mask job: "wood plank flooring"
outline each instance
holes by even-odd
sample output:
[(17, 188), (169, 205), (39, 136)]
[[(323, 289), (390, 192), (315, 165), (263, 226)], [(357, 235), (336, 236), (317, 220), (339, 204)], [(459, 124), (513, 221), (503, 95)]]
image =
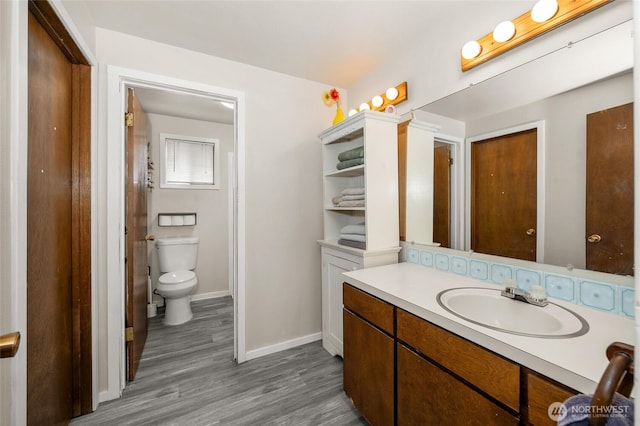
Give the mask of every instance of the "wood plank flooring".
[(349, 402), (342, 390), (342, 359), (330, 355), (316, 342), (249, 361), (239, 365), (233, 361), (233, 309), (231, 297), (192, 302), (193, 320), (182, 326), (163, 327), (161, 314), (149, 320), (149, 334), (136, 379), (128, 384), (121, 399), (100, 404), (96, 412), (72, 420), (71, 425), (195, 425), (362, 425), (366, 423)]

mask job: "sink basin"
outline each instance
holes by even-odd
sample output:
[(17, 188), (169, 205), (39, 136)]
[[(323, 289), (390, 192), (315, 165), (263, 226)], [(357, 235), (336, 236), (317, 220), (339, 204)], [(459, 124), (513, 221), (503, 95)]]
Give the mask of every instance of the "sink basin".
[(551, 302), (545, 307), (536, 306), (501, 296), (501, 289), (496, 289), (473, 287), (463, 287), (443, 291), (438, 294), (437, 301), (445, 310), (458, 317), (475, 324), (492, 329), (508, 333), (533, 337), (548, 338), (564, 338), (575, 337), (585, 334), (589, 331), (589, 326), (585, 319), (570, 310)]

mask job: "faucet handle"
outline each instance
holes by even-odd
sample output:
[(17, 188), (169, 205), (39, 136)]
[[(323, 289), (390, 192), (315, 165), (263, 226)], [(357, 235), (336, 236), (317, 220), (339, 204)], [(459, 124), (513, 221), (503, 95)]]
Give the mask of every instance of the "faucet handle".
[(539, 285), (531, 285), (530, 289), (530, 293), (529, 291), (531, 297), (537, 300), (546, 300), (547, 296), (547, 294), (546, 290), (543, 286)]

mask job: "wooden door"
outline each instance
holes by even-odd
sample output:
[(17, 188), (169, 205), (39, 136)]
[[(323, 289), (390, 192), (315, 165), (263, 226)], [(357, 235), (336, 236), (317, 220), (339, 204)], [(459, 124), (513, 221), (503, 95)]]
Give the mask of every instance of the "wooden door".
[(471, 143), (471, 249), (477, 252), (532, 261), (536, 261), (537, 187), (537, 128), (525, 131)]
[(133, 114), (133, 119), (131, 125), (127, 125), (127, 211), (126, 215), (127, 243), (126, 257), (127, 263), (127, 328), (133, 328), (133, 339), (127, 342), (128, 364), (127, 372), (128, 380), (134, 380), (147, 336), (147, 282), (148, 278), (147, 231), (147, 125), (146, 116), (132, 88), (128, 88), (128, 113)]
[(398, 143), (398, 183), (399, 205), (399, 241), (406, 241), (406, 183), (407, 179), (406, 172), (407, 141), (408, 125), (410, 121), (398, 124), (397, 129), (398, 133), (397, 137)]
[(434, 150), (434, 183), (433, 224), (433, 241), (439, 243), (441, 247), (450, 247), (450, 228), (451, 208), (450, 189), (451, 185), (450, 174), (451, 159), (450, 154), (450, 145), (445, 143), (436, 143)]
[(586, 268), (591, 270), (624, 275), (633, 275), (634, 213), (633, 115), (633, 102), (587, 115), (587, 155), (586, 178)]

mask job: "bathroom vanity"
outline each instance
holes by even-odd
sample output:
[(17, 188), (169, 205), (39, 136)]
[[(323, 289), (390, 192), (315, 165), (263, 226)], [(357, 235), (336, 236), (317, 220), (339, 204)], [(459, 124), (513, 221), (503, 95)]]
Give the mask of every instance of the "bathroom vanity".
[(574, 305), (551, 301), (578, 314), (589, 324), (589, 331), (581, 336), (566, 338), (532, 337), (502, 332), (469, 322), (451, 313), (437, 303), (437, 294), (450, 288), (471, 287), (493, 289), (501, 287), (408, 263), (402, 263), (344, 273), (344, 390), (356, 407), (372, 425), (409, 424), (555, 424), (548, 415), (548, 407), (554, 402), (561, 402), (576, 393), (592, 393), (608, 363), (605, 353), (607, 346), (615, 341), (633, 344), (633, 320)]

